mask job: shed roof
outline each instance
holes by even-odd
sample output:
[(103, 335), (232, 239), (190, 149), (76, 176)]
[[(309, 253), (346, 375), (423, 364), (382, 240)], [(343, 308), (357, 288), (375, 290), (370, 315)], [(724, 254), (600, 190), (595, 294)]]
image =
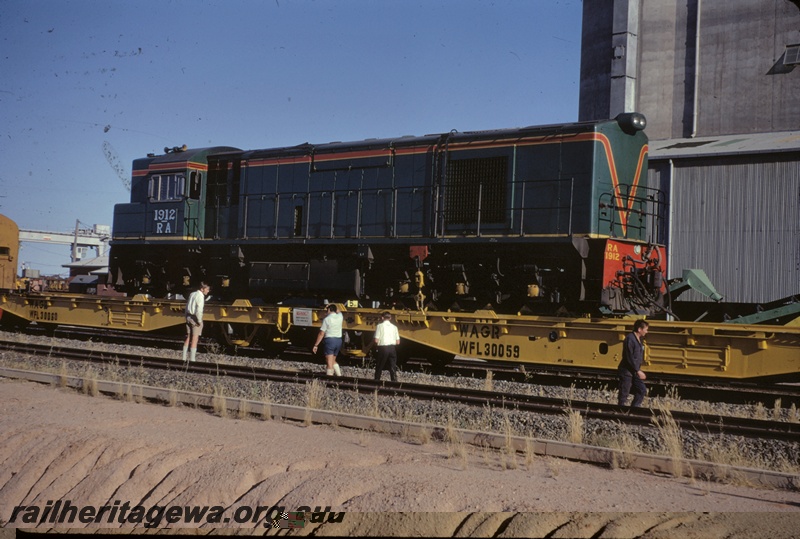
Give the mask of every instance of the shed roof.
[(98, 275), (79, 275), (74, 277), (70, 280), (70, 284), (96, 284), (98, 281)]
[(649, 159), (653, 160), (730, 155), (777, 153), (800, 151), (800, 131), (761, 133), (704, 137), (657, 140), (649, 140)]
[(76, 262), (72, 262), (67, 264), (63, 264), (62, 267), (69, 268), (103, 268), (109, 265), (109, 256), (101, 256), (99, 257), (82, 259)]

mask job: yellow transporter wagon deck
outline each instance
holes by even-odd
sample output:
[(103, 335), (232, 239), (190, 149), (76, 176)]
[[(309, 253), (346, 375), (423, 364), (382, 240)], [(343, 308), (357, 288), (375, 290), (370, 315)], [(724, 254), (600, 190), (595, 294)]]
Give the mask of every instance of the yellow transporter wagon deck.
[[(623, 338), (631, 330), (632, 320), (500, 315), (488, 310), (472, 313), (393, 311), (402, 339), (428, 349), (434, 357), (462, 356), (519, 364), (614, 370), (621, 359)], [(681, 376), (738, 379), (770, 377), (793, 379), (800, 377), (800, 326), (750, 325), (652, 320), (647, 339), (645, 365), (648, 372)], [(158, 300), (143, 296), (128, 298), (105, 298), (96, 296), (54, 293), (46, 294), (11, 294), (0, 296), (0, 309), (24, 320), (49, 325), (66, 325), (147, 332), (184, 325), (184, 301)], [(248, 346), (260, 329), (267, 329), (273, 338), (281, 339), (303, 332), (316, 332), (325, 310), (274, 305), (253, 305), (246, 299), (227, 304), (207, 302), (204, 320), (210, 324), (223, 324), (229, 344)], [(346, 330), (369, 335), (380, 320), (381, 310), (342, 307)]]

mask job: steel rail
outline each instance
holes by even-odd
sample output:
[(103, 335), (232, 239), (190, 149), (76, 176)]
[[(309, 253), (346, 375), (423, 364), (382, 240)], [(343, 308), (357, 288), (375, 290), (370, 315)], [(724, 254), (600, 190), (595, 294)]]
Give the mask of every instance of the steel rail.
[[(423, 358), (411, 358), (404, 368), (423, 372), (427, 370), (435, 374), (454, 375), (469, 377), (485, 377), (490, 370), (494, 380), (536, 384), (557, 387), (574, 387), (578, 389), (615, 389), (617, 384), (615, 373), (606, 371), (595, 371), (550, 367), (531, 363), (513, 364), (471, 360), (457, 358), (450, 364), (444, 367), (434, 366)], [(715, 403), (750, 405), (760, 403), (767, 407), (778, 406), (787, 409), (800, 407), (800, 386), (741, 380), (728, 380), (723, 383), (709, 380), (700, 381), (650, 374), (647, 384), (649, 397), (672, 397), (688, 400), (697, 400)], [(106, 330), (99, 331), (91, 328), (60, 327), (55, 331), (73, 337), (99, 338), (104, 342), (127, 344), (134, 343), (144, 346), (181, 346), (183, 336), (133, 334), (124, 331)], [(312, 357), (307, 349), (291, 345), (278, 352), (281, 358), (311, 362)], [(237, 355), (255, 358), (262, 357), (263, 350), (256, 347), (243, 347), (236, 350)], [(207, 350), (211, 346), (201, 341), (200, 347)]]
[[(658, 417), (665, 416), (665, 412), (656, 409), (619, 407), (611, 404), (509, 393), (402, 382), (377, 381), (366, 378), (324, 376), (317, 372), (266, 368), (221, 363), (199, 362), (186, 363), (178, 359), (145, 356), (123, 352), (112, 352), (27, 343), (0, 343), (0, 349), (28, 355), (47, 355), (52, 357), (129, 367), (182, 371), (187, 373), (238, 378), (242, 379), (300, 384), (320, 380), (337, 389), (426, 400), (437, 400), (477, 406), (485, 406), (550, 415), (562, 415), (568, 411), (576, 411), (588, 419), (615, 421), (630, 425), (651, 426)], [(671, 417), (681, 429), (707, 433), (791, 441), (800, 441), (800, 423), (795, 423), (676, 411), (670, 411)]]
[[(730, 380), (721, 385), (719, 381), (697, 381), (685, 379), (672, 378), (650, 374), (647, 383), (649, 397), (656, 397), (672, 396), (683, 399), (732, 404), (751, 404), (761, 403), (769, 407), (779, 400), (781, 408), (800, 408), (800, 386), (740, 380)], [(492, 371), (493, 380), (499, 380), (523, 383), (535, 383), (541, 385), (588, 389), (617, 388), (617, 374), (604, 371), (570, 370), (562, 368), (548, 368), (535, 364), (525, 364), (515, 365), (488, 363), (484, 364), (469, 360), (455, 360), (453, 364), (435, 370), (444, 374), (457, 374), (463, 376), (478, 374), (485, 376), (486, 371)], [(429, 363), (423, 360), (411, 360), (416, 368), (433, 368)]]

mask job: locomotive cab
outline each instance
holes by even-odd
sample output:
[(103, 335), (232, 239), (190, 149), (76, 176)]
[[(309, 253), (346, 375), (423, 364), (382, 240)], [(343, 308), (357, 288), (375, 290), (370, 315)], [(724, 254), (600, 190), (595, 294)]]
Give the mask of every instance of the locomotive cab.
[(220, 147), (191, 150), (184, 147), (165, 148), (165, 154), (158, 156), (151, 154), (144, 158), (135, 160), (133, 164), (130, 203), (115, 205), (110, 266), (111, 276), (115, 286), (128, 292), (142, 292), (159, 294), (180, 293), (202, 277), (194, 276), (189, 268), (167, 273), (167, 265), (182, 265), (179, 255), (174, 260), (152, 259), (153, 246), (181, 245), (184, 249), (187, 242), (198, 242), (206, 237), (206, 207), (208, 163), (208, 154), (238, 150), (228, 147)]

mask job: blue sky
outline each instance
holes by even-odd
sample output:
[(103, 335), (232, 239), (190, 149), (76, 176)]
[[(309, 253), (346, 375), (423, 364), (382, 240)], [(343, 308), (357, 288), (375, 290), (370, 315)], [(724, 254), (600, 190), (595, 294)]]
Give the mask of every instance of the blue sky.
[[(121, 175), (129, 179), (132, 160), (165, 147), (226, 145), (247, 149), (422, 134), (512, 127), (576, 121), (578, 112), (581, 14), (581, 0), (213, 0), (0, 0), (0, 212), (15, 220), (22, 229), (70, 232), (78, 219), (83, 225), (112, 224), (114, 204), (129, 200)], [(19, 260), (47, 274), (64, 273), (60, 265), (69, 262), (69, 246), (24, 243)]]

